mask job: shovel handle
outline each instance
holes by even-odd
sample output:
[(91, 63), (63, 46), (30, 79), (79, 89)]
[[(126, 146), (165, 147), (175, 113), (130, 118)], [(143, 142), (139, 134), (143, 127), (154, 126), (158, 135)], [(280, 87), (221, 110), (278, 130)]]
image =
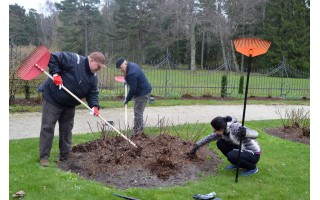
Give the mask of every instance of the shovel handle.
[[(125, 139), (131, 144), (135, 147), (138, 147), (129, 139), (113, 126), (107, 121), (101, 117), (100, 113), (98, 116), (101, 120), (102, 120), (110, 127), (114, 130), (122, 137)], [(62, 88), (68, 93), (72, 96), (82, 104), (91, 111), (91, 108), (89, 106), (76, 96), (70, 91), (65, 87), (62, 84)], [(36, 64), (35, 66), (40, 70), (46, 74), (47, 76), (53, 80), (53, 77), (47, 72), (40, 67)]]
[[(128, 124), (127, 109), (127, 104), (125, 104), (125, 123), (126, 131), (128, 127), (127, 128)], [(127, 96), (127, 92), (128, 88), (127, 84), (125, 84), (125, 99)]]

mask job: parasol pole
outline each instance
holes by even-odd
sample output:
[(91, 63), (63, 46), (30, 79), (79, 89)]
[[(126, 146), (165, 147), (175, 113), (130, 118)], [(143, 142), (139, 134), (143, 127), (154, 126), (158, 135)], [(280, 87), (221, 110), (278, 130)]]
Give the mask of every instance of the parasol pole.
[[(271, 44), (271, 42), (264, 40), (263, 40), (256, 38), (239, 38), (233, 41), (236, 48), (236, 51), (240, 52), (240, 53), (249, 57), (249, 61), (247, 69), (247, 78), (245, 91), (244, 104), (242, 120), (242, 126), (244, 126), (245, 119), (246, 107), (248, 91), (249, 80), (251, 68), (252, 57), (254, 57), (266, 53)], [(237, 183), (238, 181), (239, 167), (240, 161), (241, 149), (243, 137), (241, 135), (240, 138), (238, 153), (238, 158), (236, 172), (235, 182)]]
[[(248, 89), (250, 73), (251, 69), (252, 55), (252, 49), (250, 49), (249, 61), (247, 69), (247, 76), (245, 92), (244, 103), (243, 113), (242, 118), (242, 126), (244, 126), (245, 119), (246, 107), (247, 99)], [(236, 173), (235, 181), (236, 183), (238, 182), (239, 166), (240, 161), (240, 157), (242, 142), (243, 137), (241, 135), (240, 140), (238, 155), (238, 160), (237, 164)]]

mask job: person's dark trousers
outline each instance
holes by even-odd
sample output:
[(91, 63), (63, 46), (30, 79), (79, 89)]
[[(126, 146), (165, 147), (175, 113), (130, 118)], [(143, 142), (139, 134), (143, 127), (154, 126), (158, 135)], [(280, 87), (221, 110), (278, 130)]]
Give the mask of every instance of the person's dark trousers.
[(144, 125), (143, 118), (143, 114), (148, 100), (150, 96), (150, 93), (147, 94), (139, 97), (135, 97), (134, 100), (134, 121), (133, 134), (134, 134), (140, 131), (143, 131)]
[[(231, 144), (222, 139), (221, 139), (217, 141), (217, 146), (220, 151), (227, 157), (228, 161), (234, 165), (237, 165), (238, 163), (238, 151), (239, 147), (236, 145)], [(259, 160), (260, 158), (260, 154), (255, 154), (251, 152), (247, 151), (242, 151), (240, 154), (240, 158), (239, 167), (245, 169), (252, 170), (256, 168), (256, 164)]]
[(39, 147), (40, 159), (49, 159), (53, 141), (54, 135), (54, 131), (56, 123), (59, 122), (59, 144), (60, 156), (66, 155), (71, 151), (72, 137), (72, 131), (74, 123), (75, 108), (62, 109), (57, 107), (53, 105), (43, 98), (42, 107), (42, 117), (40, 137), (40, 143)]

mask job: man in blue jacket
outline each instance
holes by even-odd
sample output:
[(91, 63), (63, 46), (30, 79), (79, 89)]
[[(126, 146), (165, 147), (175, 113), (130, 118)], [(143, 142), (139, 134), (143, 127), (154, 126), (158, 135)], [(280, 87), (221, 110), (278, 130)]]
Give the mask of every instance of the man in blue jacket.
[(81, 56), (75, 53), (67, 52), (57, 52), (52, 53), (48, 64), (49, 72), (53, 77), (53, 81), (49, 78), (38, 88), (38, 92), (42, 92), (43, 99), (42, 106), (42, 115), (39, 150), (40, 156), (40, 165), (46, 167), (49, 165), (50, 151), (51, 151), (54, 135), (54, 131), (56, 123), (59, 122), (59, 140), (60, 160), (74, 159), (80, 155), (71, 152), (72, 136), (72, 131), (74, 123), (75, 107), (82, 104), (67, 92), (61, 88), (62, 84), (72, 93), (80, 99), (85, 98), (90, 108), (92, 108), (92, 114), (98, 117), (99, 113), (98, 90), (97, 85), (98, 81), (96, 73), (98, 71), (104, 66), (105, 60), (105, 56), (99, 52), (92, 52), (88, 57)]
[(125, 96), (124, 105), (134, 98), (134, 125), (133, 130), (131, 134), (132, 136), (137, 133), (143, 130), (143, 115), (148, 99), (149, 99), (152, 88), (141, 68), (138, 64), (132, 62), (128, 62), (125, 58), (120, 57), (116, 62), (116, 68), (121, 70), (125, 78), (126, 83), (129, 85), (129, 91), (126, 97)]

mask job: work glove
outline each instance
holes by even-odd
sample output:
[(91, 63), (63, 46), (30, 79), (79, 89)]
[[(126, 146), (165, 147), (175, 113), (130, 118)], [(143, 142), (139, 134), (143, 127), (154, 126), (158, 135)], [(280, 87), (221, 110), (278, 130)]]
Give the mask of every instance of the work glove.
[(125, 99), (123, 102), (125, 106), (128, 102), (126, 99)]
[(197, 145), (195, 145), (191, 151), (187, 153), (187, 155), (192, 157), (193, 155), (194, 157), (197, 151), (200, 147)]
[(100, 114), (97, 106), (93, 106), (95, 107), (92, 107), (90, 114), (95, 116), (99, 116)]
[(59, 90), (61, 90), (62, 84), (63, 82), (61, 76), (57, 74), (54, 74), (53, 77), (53, 83), (58, 86), (59, 86)]
[(242, 126), (241, 125), (238, 129), (237, 135), (240, 137), (245, 137), (246, 135), (246, 128)]

